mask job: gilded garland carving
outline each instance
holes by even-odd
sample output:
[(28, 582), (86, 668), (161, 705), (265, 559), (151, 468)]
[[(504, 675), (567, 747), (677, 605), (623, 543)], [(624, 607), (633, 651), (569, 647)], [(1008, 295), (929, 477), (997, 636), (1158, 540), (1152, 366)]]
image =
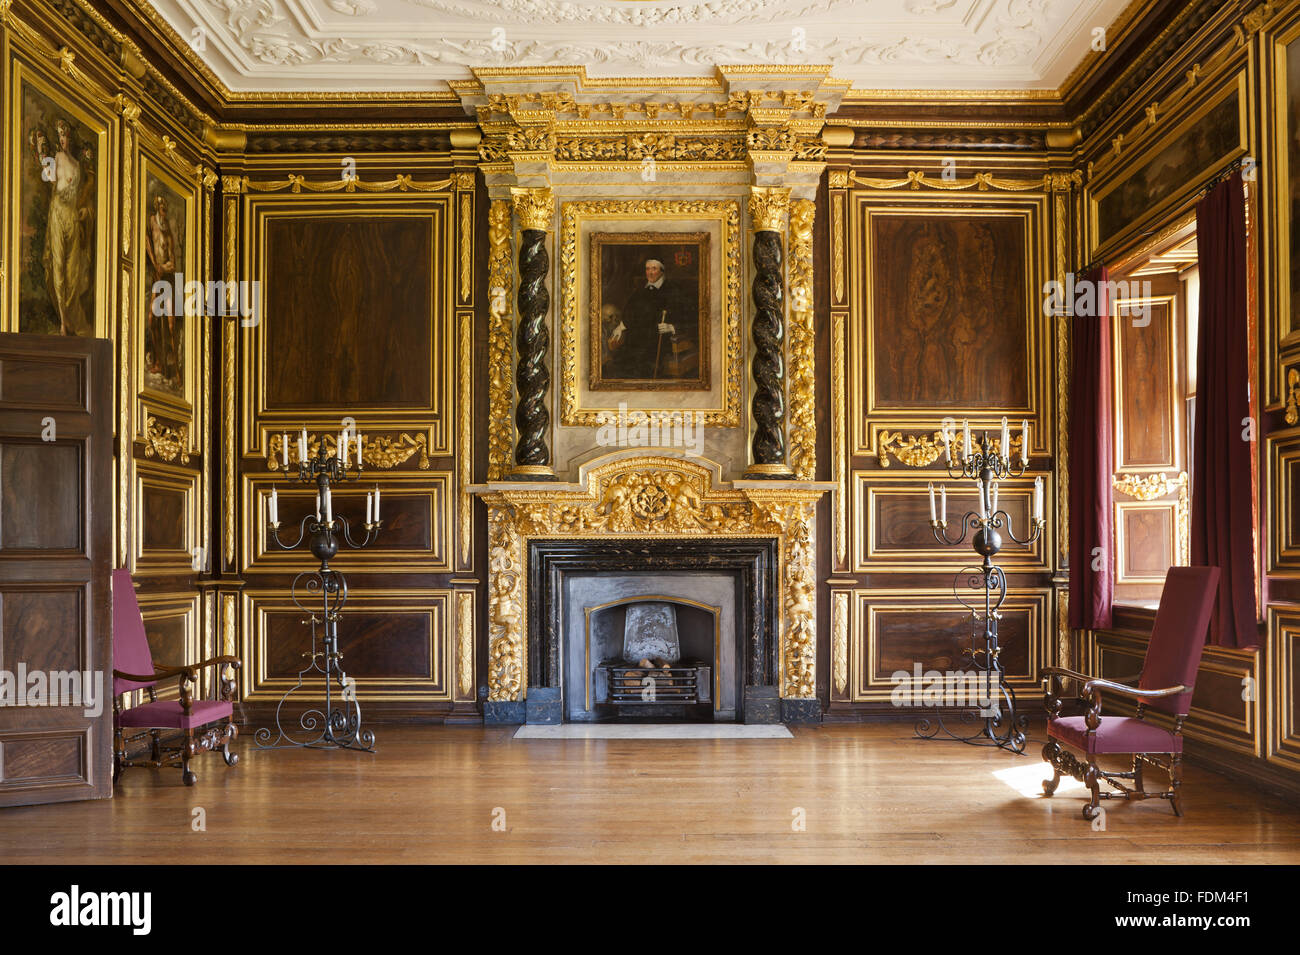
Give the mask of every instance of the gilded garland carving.
[(473, 193), (463, 191), (460, 197), (460, 219), (458, 240), (460, 261), (459, 283), (460, 287), (460, 300), (462, 304), (468, 302), (472, 289), (472, 271), (474, 236), (473, 223)]
[(1166, 496), (1181, 484), (1185, 484), (1187, 479), (1186, 472), (1179, 472), (1178, 477), (1174, 478), (1162, 473), (1147, 475), (1116, 475), (1113, 479), (1113, 487), (1127, 496), (1143, 501), (1149, 501)]
[(162, 460), (170, 462), (178, 460), (183, 464), (188, 464), (190, 460), (188, 449), (189, 430), (187, 425), (181, 425), (177, 430), (160, 424), (153, 415), (146, 417), (145, 442), (144, 454), (147, 458), (157, 456)]
[(745, 142), (738, 138), (713, 138), (683, 137), (667, 133), (633, 133), (623, 136), (577, 137), (557, 138), (555, 159), (562, 162), (617, 161), (638, 162), (650, 157), (657, 161), (693, 162), (710, 161), (740, 161), (746, 157)]
[[(564, 202), (561, 209), (560, 284), (562, 290), (560, 322), (560, 415), (563, 426), (599, 426), (607, 422), (607, 411), (579, 408), (580, 348), (587, 345), (580, 330), (579, 299), (578, 290), (581, 286), (580, 224), (584, 217), (614, 216), (635, 219), (709, 218), (722, 220), (722, 310), (724, 370), (721, 410), (697, 412), (697, 419), (710, 426), (735, 427), (740, 424), (742, 351), (740, 205), (734, 200), (603, 200)], [(646, 412), (652, 420), (675, 410)]]
[(850, 595), (846, 592), (838, 592), (833, 595), (832, 617), (833, 621), (832, 671), (833, 683), (838, 694), (843, 695), (846, 690), (848, 677), (849, 611)]
[(489, 392), (488, 465), (487, 480), (499, 480), (504, 472), (513, 441), (513, 430), (511, 424), (511, 392), (513, 381), (511, 373), (513, 320), (510, 305), (512, 287), (511, 210), (508, 200), (495, 200), (490, 204), (488, 237), (489, 253), (488, 266), (489, 306), (488, 339), (488, 386)]
[[(224, 544), (226, 564), (234, 565), (236, 541), (235, 505), (236, 488), (235, 445), (237, 439), (235, 420), (236, 378), (236, 322), (227, 320), (224, 325), (223, 360), (223, 447), (225, 539)], [(227, 295), (227, 305), (233, 312), (237, 307), (237, 266), (239, 195), (244, 190), (241, 177), (222, 177), (223, 192), (227, 193), (223, 226), (225, 234), (225, 276)]]
[(223, 654), (232, 656), (237, 655), (236, 644), (236, 597), (233, 593), (223, 594), (222, 625), (223, 629)]
[[(394, 438), (387, 435), (362, 435), (362, 458), (366, 466), (386, 470), (392, 469), (408, 461), (419, 452), (418, 467), (423, 470), (430, 469), (430, 460), (427, 453), (428, 443), (426, 433), (411, 434), (404, 432)], [(269, 471), (281, 470), (282, 465), (283, 443), (281, 432), (268, 435), (266, 464)], [(331, 434), (320, 436), (308, 433), (308, 458), (315, 458), (323, 441), (327, 456), (334, 457), (337, 453), (337, 437)], [(297, 440), (290, 434), (289, 447), (289, 459), (291, 468), (299, 464)]]
[(458, 691), (457, 696), (473, 699), (474, 616), (474, 594), (469, 591), (457, 591), (456, 596), (457, 671)]
[[(131, 351), (130, 342), (132, 300), (131, 296), (132, 274), (130, 269), (122, 268), (121, 275), (120, 316), (119, 337), (119, 435), (131, 435), (130, 375), (125, 371), (130, 368)], [(119, 479), (118, 515), (119, 519), (118, 538), (119, 565), (125, 567), (128, 561), (129, 515), (131, 454), (121, 454), (119, 465)]]
[(845, 363), (847, 313), (837, 312), (832, 315), (832, 406), (832, 452), (834, 461), (836, 492), (833, 503), (835, 519), (835, 547), (837, 566), (843, 566), (847, 559), (848, 525), (848, 488)]
[(523, 541), (516, 528), (514, 509), (507, 504), (489, 505), (489, 554), (488, 567), (491, 583), (489, 596), (488, 629), (489, 660), (488, 664), (489, 702), (522, 700), (524, 664), (524, 568)]
[(901, 178), (872, 178), (860, 176), (852, 170), (848, 174), (853, 183), (867, 188), (885, 190), (906, 187), (917, 191), (923, 186), (937, 190), (956, 191), (971, 189), (986, 191), (990, 189), (1001, 191), (1029, 191), (1050, 189), (1053, 174), (1049, 173), (1038, 179), (1010, 179), (997, 177), (992, 173), (978, 173), (972, 178), (960, 178), (946, 179), (927, 175), (924, 171), (912, 170)]
[(1285, 415), (1285, 422), (1289, 425), (1295, 425), (1300, 422), (1300, 369), (1290, 368), (1287, 374), (1287, 388), (1288, 392)]
[(807, 489), (791, 483), (739, 490), (714, 488), (709, 469), (677, 458), (643, 456), (616, 461), (590, 470), (583, 490), (563, 490), (541, 486), (487, 491), (484, 496), (489, 518), (489, 700), (521, 700), (525, 657), (525, 541), (532, 537), (675, 536), (777, 537), (780, 541), (782, 626), (780, 654), (782, 696), (812, 699), (815, 695), (815, 510), (821, 489)]
[(812, 480), (816, 477), (815, 357), (813, 282), (813, 235), (815, 204), (812, 200), (801, 199), (791, 203), (789, 283), (791, 302), (790, 341), (790, 417), (790, 463), (797, 479)]
[(845, 243), (844, 226), (844, 197), (838, 194), (832, 198), (832, 268), (835, 300), (837, 304), (843, 302), (845, 293), (845, 254), (844, 247)]
[(354, 193), (358, 191), (372, 193), (392, 191), (430, 193), (450, 189), (453, 183), (452, 178), (425, 182), (416, 182), (408, 174), (400, 174), (391, 180), (368, 182), (353, 176), (336, 178), (319, 181), (309, 181), (302, 175), (288, 174), (285, 180), (254, 181), (246, 177), (224, 177), (228, 179), (237, 179), (244, 190), (260, 192), (279, 192), (287, 189), (292, 193), (301, 193), (305, 188), (308, 192), (329, 193), (337, 192)]
[[(881, 467), (890, 467), (888, 455), (892, 454), (897, 461), (910, 467), (926, 467), (938, 460), (944, 452), (942, 432), (914, 435), (882, 430), (878, 436), (878, 456)], [(951, 453), (954, 458), (960, 457), (964, 447), (964, 437), (960, 431), (953, 435)], [(1018, 459), (1022, 448), (1023, 436), (1013, 435), (1010, 442), (1013, 459)], [(993, 437), (988, 440), (994, 454), (1002, 454), (1001, 438)], [(983, 453), (983, 440), (972, 435), (972, 445), (976, 453)]]
[(473, 312), (465, 312), (460, 315), (458, 352), (459, 360), (458, 427), (458, 512), (457, 516), (462, 566), (472, 565), (472, 499), (467, 488), (472, 481), (473, 453), (473, 357), (472, 344)]

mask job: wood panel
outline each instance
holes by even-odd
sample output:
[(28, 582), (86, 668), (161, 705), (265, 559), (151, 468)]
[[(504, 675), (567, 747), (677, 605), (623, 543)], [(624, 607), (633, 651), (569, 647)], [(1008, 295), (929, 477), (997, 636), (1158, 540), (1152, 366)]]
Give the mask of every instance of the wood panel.
[(1177, 359), (1177, 322), (1179, 315), (1179, 299), (1170, 297), (1118, 301), (1114, 323), (1115, 398), (1114, 402), (1115, 470), (1145, 470), (1179, 468), (1182, 460), (1178, 428), (1181, 419), (1178, 383), (1175, 371)]
[[(17, 387), (7, 390), (0, 384), (0, 539), (0, 670), (79, 671), (104, 676), (112, 669), (109, 579), (112, 538), (112, 346), (108, 341), (33, 335), (0, 334), (0, 378), (7, 369), (19, 369)], [(87, 696), (43, 706), (24, 697), (21, 705), (0, 707), (0, 807), (109, 796), (111, 711), (100, 694), (98, 714)], [(37, 380), (42, 369), (50, 373), (53, 402), (45, 406)], [(58, 433), (51, 434), (42, 419), (54, 418)]]
[(1300, 607), (1271, 605), (1267, 613), (1268, 628), (1267, 663), (1271, 679), (1269, 689), (1273, 705), (1269, 708), (1268, 760), (1293, 770), (1300, 770)]

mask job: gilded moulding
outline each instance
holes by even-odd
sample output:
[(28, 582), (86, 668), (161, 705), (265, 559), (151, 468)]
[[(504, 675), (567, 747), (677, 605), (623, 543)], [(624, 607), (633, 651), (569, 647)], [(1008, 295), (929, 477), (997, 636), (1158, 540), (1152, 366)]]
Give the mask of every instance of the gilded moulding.
[(740, 489), (715, 488), (711, 469), (674, 457), (640, 456), (612, 461), (588, 470), (584, 488), (528, 486), (517, 484), (492, 484), (476, 487), (489, 509), (489, 701), (523, 700), (522, 676), (526, 671), (525, 603), (526, 541), (534, 537), (702, 537), (777, 537), (780, 555), (781, 619), (778, 679), (784, 698), (815, 698), (816, 634), (815, 524), (816, 502), (830, 486), (803, 482), (748, 482)]
[(848, 489), (846, 395), (845, 366), (847, 312), (837, 312), (832, 314), (832, 451), (836, 489), (834, 501), (834, 535), (837, 566), (843, 567), (847, 560), (848, 538), (848, 514), (849, 502)]
[(788, 282), (790, 291), (791, 307), (789, 368), (789, 460), (797, 479), (814, 480), (816, 475), (816, 448), (817, 434), (815, 416), (816, 393), (813, 282), (813, 235), (815, 204), (812, 200), (800, 199), (791, 203), (790, 222), (790, 249)]
[(457, 504), (457, 522), (460, 541), (460, 566), (469, 567), (473, 564), (472, 541), (473, 507), (468, 488), (472, 482), (473, 452), (473, 354), (472, 346), (473, 312), (462, 312), (459, 317), (459, 334), (458, 353), (460, 362), (458, 391)]
[(458, 240), (460, 264), (459, 282), (460, 288), (460, 301), (462, 305), (469, 301), (472, 290), (474, 221), (473, 219), (474, 203), (472, 192), (464, 191), (459, 198), (460, 215)]
[[(584, 218), (631, 218), (647, 223), (676, 219), (719, 219), (722, 227), (722, 361), (721, 409), (696, 410), (697, 420), (706, 425), (735, 428), (740, 424), (742, 358), (742, 339), (740, 205), (736, 200), (672, 200), (638, 199), (563, 202), (561, 209), (560, 270), (561, 283), (560, 330), (560, 423), (565, 427), (605, 425), (614, 411), (607, 409), (584, 409), (579, 406), (579, 377), (582, 342), (579, 308), (582, 261), (579, 249)], [(646, 415), (648, 424), (663, 421), (683, 411), (681, 407), (668, 409), (632, 409)]]
[(521, 231), (530, 230), (552, 232), (554, 213), (554, 198), (551, 188), (531, 188), (511, 187), (511, 192), (514, 211)]
[(832, 199), (832, 263), (835, 304), (842, 304), (845, 296), (845, 264), (844, 205), (843, 194), (836, 194)]
[(748, 209), (752, 230), (757, 231), (785, 232), (786, 219), (790, 206), (790, 187), (765, 187), (753, 186), (749, 195)]
[(154, 416), (150, 415), (146, 419), (144, 455), (148, 457), (158, 456), (161, 460), (170, 462), (178, 460), (183, 464), (188, 464), (191, 459), (188, 452), (189, 438), (189, 426), (181, 425), (177, 430), (159, 424)]
[[(426, 433), (410, 434), (402, 431), (396, 438), (386, 435), (362, 435), (362, 457), (365, 465), (383, 470), (390, 470), (409, 460), (418, 452), (418, 467), (423, 470), (431, 468), (427, 451), (428, 439)], [(267, 453), (266, 462), (268, 470), (275, 471), (282, 469), (283, 433), (271, 433), (267, 439)], [(323, 440), (327, 456), (334, 457), (337, 453), (337, 437), (331, 433), (320, 436), (308, 433), (308, 456), (312, 459), (316, 456)], [(299, 463), (297, 440), (291, 434), (289, 442), (289, 459), (291, 467)]]
[(511, 207), (509, 201), (498, 199), (490, 203), (488, 237), (489, 252), (488, 269), (489, 316), (488, 329), (488, 392), (489, 404), (487, 481), (499, 480), (505, 471), (513, 443), (511, 396), (513, 385), (513, 319), (511, 309), (513, 282)]

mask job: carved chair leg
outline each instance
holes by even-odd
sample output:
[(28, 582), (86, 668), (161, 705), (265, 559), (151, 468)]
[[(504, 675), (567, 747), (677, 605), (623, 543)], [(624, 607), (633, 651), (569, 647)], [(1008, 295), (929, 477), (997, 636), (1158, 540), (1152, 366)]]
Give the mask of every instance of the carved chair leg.
[(1182, 769), (1182, 754), (1172, 754), (1169, 769), (1171, 788), (1170, 804), (1176, 816), (1183, 817), (1183, 811), (1181, 799)]
[(1048, 797), (1052, 796), (1058, 787), (1061, 777), (1061, 772), (1055, 758), (1060, 751), (1060, 747), (1056, 740), (1049, 740), (1044, 746), (1042, 753), (1043, 759), (1051, 764), (1054, 772), (1053, 778), (1049, 780), (1043, 780), (1042, 784), (1044, 795)]
[(1135, 790), (1138, 793), (1145, 793), (1143, 772), (1144, 762), (1140, 754), (1133, 754), (1133, 775)]
[(122, 769), (122, 764), (125, 754), (125, 748), (124, 737), (120, 725), (116, 725), (114, 733), (113, 762), (112, 783), (115, 786), (120, 778)]
[(238, 735), (238, 727), (232, 722), (227, 725), (225, 733), (225, 741), (222, 748), (222, 752), (225, 762), (228, 767), (233, 767), (239, 760), (238, 754), (231, 752), (230, 745)]
[(1083, 781), (1091, 793), (1091, 801), (1083, 807), (1082, 814), (1085, 819), (1092, 820), (1099, 814), (1100, 792), (1099, 770), (1096, 764), (1095, 757), (1089, 756), (1087, 762), (1087, 768), (1085, 772)]
[(161, 756), (161, 741), (160, 730), (156, 729), (150, 729), (151, 745), (151, 760), (156, 765), (160, 765), (162, 761)]
[(193, 751), (193, 729), (186, 730), (186, 737), (182, 745), (181, 753), (182, 767), (182, 780), (186, 786), (192, 786), (195, 784), (197, 777), (189, 768), (191, 756)]

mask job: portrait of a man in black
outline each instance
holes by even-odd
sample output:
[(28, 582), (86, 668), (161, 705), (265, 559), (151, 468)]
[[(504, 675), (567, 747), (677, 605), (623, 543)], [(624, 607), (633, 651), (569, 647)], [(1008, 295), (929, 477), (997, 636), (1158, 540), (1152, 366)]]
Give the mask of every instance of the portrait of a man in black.
[(693, 302), (685, 301), (681, 289), (669, 279), (662, 261), (649, 257), (644, 263), (644, 280), (631, 292), (607, 341), (610, 359), (606, 367), (606, 377), (626, 379), (671, 379), (683, 377), (681, 354), (683, 346), (694, 347), (697, 319), (693, 312)]

